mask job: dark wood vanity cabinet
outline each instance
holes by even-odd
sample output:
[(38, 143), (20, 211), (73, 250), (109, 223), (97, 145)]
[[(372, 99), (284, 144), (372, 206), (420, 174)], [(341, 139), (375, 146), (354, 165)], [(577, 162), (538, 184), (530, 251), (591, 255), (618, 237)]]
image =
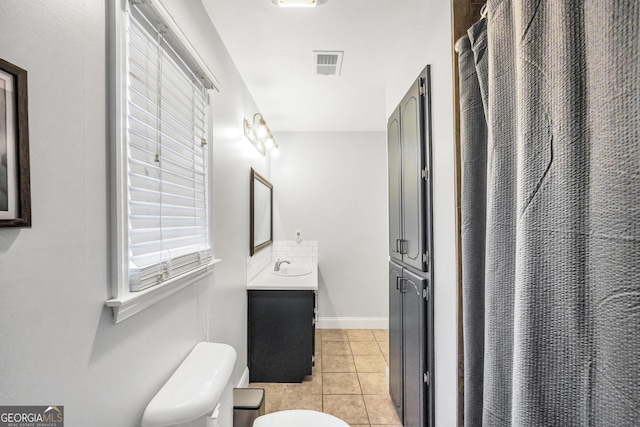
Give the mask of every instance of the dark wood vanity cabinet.
[(311, 290), (248, 290), (248, 365), (250, 382), (301, 382), (305, 376), (311, 375), (314, 362), (316, 292)]

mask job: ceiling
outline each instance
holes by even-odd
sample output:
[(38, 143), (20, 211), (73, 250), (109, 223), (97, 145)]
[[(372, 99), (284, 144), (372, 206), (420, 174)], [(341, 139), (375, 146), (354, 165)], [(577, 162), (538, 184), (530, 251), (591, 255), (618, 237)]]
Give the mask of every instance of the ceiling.
[[(406, 54), (403, 41), (410, 38), (428, 2), (420, 0), (330, 0), (315, 8), (281, 8), (272, 4), (272, 0), (202, 0), (214, 24), (265, 119), (274, 133), (285, 131), (382, 131), (386, 130), (385, 85), (399, 58)], [(344, 57), (340, 76), (314, 75), (313, 50), (344, 51)]]

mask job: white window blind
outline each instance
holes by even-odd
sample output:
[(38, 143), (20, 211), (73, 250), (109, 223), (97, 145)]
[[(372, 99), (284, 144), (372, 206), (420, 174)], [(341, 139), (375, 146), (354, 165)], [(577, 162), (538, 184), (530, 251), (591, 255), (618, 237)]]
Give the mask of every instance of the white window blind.
[(127, 14), (127, 62), (126, 127), (127, 163), (129, 279), (130, 291), (138, 291), (206, 267), (214, 261), (209, 240), (208, 189), (208, 150), (206, 140), (208, 104), (208, 92), (201, 79), (180, 57), (165, 38), (166, 26), (147, 17), (133, 4)]

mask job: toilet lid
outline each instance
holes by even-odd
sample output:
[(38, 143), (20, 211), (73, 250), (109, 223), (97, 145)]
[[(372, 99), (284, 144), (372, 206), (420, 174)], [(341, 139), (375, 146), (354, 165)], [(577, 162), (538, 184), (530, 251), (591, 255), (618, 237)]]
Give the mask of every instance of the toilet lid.
[(336, 417), (325, 413), (309, 410), (288, 410), (284, 411), (276, 412), (258, 417), (253, 423), (253, 427), (298, 427), (302, 426), (307, 427), (350, 427), (347, 423)]

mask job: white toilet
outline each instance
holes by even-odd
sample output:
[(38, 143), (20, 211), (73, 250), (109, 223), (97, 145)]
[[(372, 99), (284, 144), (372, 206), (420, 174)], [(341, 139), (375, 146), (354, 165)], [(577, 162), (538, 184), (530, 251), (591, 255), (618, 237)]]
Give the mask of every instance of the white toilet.
[(309, 410), (286, 410), (272, 413), (258, 417), (253, 423), (253, 427), (349, 427), (349, 424), (342, 420), (331, 415), (325, 413)]
[[(231, 425), (232, 411), (232, 401), (225, 405), (223, 394), (227, 388), (232, 393), (233, 387), (230, 381), (237, 355), (233, 347), (225, 344), (202, 342), (197, 344), (148, 405), (142, 417), (142, 427), (164, 427), (169, 426), (192, 427), (225, 427)], [(253, 422), (253, 427), (350, 427), (347, 423), (331, 415), (311, 410), (287, 410), (260, 416)], [(224, 421), (223, 412), (229, 412), (229, 417)]]
[[(189, 426), (216, 427), (220, 418), (220, 424), (230, 425), (232, 416), (232, 402), (225, 404), (223, 395), (227, 389), (231, 392), (230, 380), (237, 356), (236, 351), (229, 345), (219, 343), (199, 342), (193, 349), (148, 405), (142, 417), (142, 427)], [(223, 421), (225, 412), (227, 421)]]

